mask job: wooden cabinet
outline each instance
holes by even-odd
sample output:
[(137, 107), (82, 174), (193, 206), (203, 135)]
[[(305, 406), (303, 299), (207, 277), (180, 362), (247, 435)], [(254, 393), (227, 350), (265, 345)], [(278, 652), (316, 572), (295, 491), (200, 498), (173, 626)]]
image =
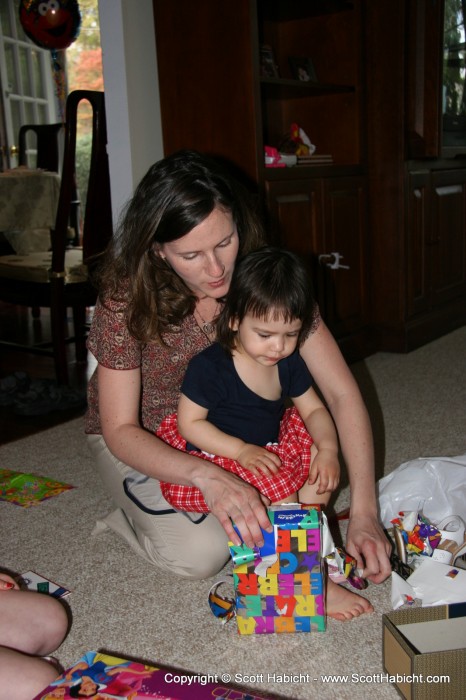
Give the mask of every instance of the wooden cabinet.
[(359, 358), (373, 351), (370, 326), (367, 263), (368, 259), (366, 213), (367, 202), (365, 177), (361, 175), (333, 176), (327, 175), (308, 179), (268, 180), (266, 184), (272, 230), (276, 239), (308, 260), (313, 270), (315, 290), (322, 314), (349, 359)]
[[(375, 349), (406, 352), (462, 324), (466, 318), (465, 263), (465, 188), (466, 162), (455, 159), (455, 147), (445, 144), (442, 116), (442, 60), (444, 8), (454, 0), (352, 0), (201, 0), (153, 0), (165, 153), (188, 147), (219, 155), (236, 166), (237, 172), (261, 199), (275, 240), (309, 257), (314, 264), (315, 285), (322, 313), (348, 358), (364, 357)], [(330, 154), (331, 163), (278, 169), (265, 167), (264, 146), (278, 146), (296, 122), (317, 147), (316, 154)], [(291, 68), (290, 57), (311, 58), (315, 71), (316, 81), (298, 81)], [(263, 45), (273, 49), (275, 75), (261, 74), (260, 52)]]
[(431, 230), (432, 259), (431, 263), (432, 273), (431, 294), (433, 309), (465, 296), (466, 290), (466, 169), (453, 170), (433, 171), (431, 176), (432, 202)]
[(463, 168), (431, 171), (425, 168), (408, 173), (407, 232), (407, 340), (418, 343), (430, 338), (432, 321), (436, 320), (442, 329), (449, 315), (461, 316), (464, 312), (464, 302), (466, 294), (466, 172)]
[[(406, 352), (465, 323), (466, 315), (465, 252), (466, 239), (465, 198), (466, 162), (454, 157), (460, 153), (442, 143), (441, 86), (441, 55), (444, 2), (416, 0), (407, 4), (400, 0), (382, 0), (378, 4), (366, 3), (367, 91), (366, 95), (369, 201), (371, 318), (378, 349)], [(391, 40), (381, 60), (379, 48), (389, 26)]]
[[(167, 153), (186, 147), (194, 147), (225, 156), (234, 163), (257, 185), (265, 178), (264, 145), (277, 146), (289, 132), (292, 123), (298, 123), (317, 147), (317, 154), (332, 154), (335, 164), (359, 164), (363, 157), (361, 113), (362, 107), (362, 0), (314, 0), (307, 2), (299, 0), (204, 0), (198, 3), (187, 0), (153, 0), (164, 145)], [(289, 57), (304, 57), (313, 60), (317, 81), (301, 81), (293, 77)], [(261, 76), (260, 47), (265, 44), (271, 47), (277, 67), (277, 77)]]
[[(259, 78), (262, 144), (277, 147), (296, 122), (316, 146), (315, 157), (325, 153), (333, 159), (328, 166), (298, 166), (288, 169), (260, 168), (260, 181), (274, 238), (287, 247), (310, 259), (314, 273), (314, 285), (322, 314), (348, 359), (359, 358), (371, 353), (367, 283), (367, 205), (365, 169), (362, 164), (365, 158), (362, 123), (362, 53), (362, 2), (299, 2), (262, 0), (258, 4), (258, 41), (273, 49), (279, 77)], [(317, 82), (301, 82), (292, 74), (292, 56), (311, 57)]]
[[(295, 0), (260, 0), (256, 3), (257, 15), (257, 42), (271, 48), (275, 58), (278, 77), (259, 77), (260, 92), (261, 134), (263, 144), (277, 147), (290, 130), (291, 123), (296, 123), (305, 131), (316, 148), (316, 154), (331, 154), (335, 165), (357, 165), (363, 160), (364, 146), (362, 138), (362, 58), (363, 54), (361, 1), (314, 0), (310, 2)], [(306, 57), (311, 58), (316, 81), (299, 81), (292, 71), (292, 57)], [(263, 162), (262, 152), (258, 158)]]
[(407, 273), (406, 277), (407, 283), (407, 316), (411, 318), (422, 312), (429, 310), (430, 306), (431, 270), (433, 262), (430, 227), (430, 172), (425, 170), (408, 174), (407, 227), (408, 231), (407, 248)]
[[(234, 164), (260, 197), (274, 233), (274, 240), (317, 261), (322, 254), (331, 256), (315, 267), (315, 285), (324, 318), (349, 357), (361, 357), (373, 351), (366, 340), (368, 324), (367, 287), (365, 280), (367, 237), (362, 106), (363, 83), (362, 0), (315, 0), (311, 3), (293, 0), (205, 0), (201, 3), (178, 0), (175, 12), (172, 0), (154, 0), (154, 8), (164, 143), (166, 153), (185, 147), (191, 147), (225, 157)], [(327, 165), (310, 165), (279, 169), (265, 167), (264, 150), (265, 145), (277, 147), (290, 132), (292, 123), (297, 123), (316, 146), (316, 155), (329, 154), (333, 161)], [(292, 57), (310, 57), (315, 70), (316, 81), (300, 81), (292, 72)], [(263, 44), (271, 48), (276, 66), (275, 76), (265, 76), (261, 70), (260, 53)], [(332, 252), (341, 255), (339, 270), (336, 265)]]
[(410, 0), (402, 10), (407, 14), (401, 16), (406, 23), (407, 40), (406, 45), (406, 66), (404, 72), (406, 84), (405, 128), (407, 157), (411, 159), (433, 157), (439, 157), (442, 149), (441, 137), (442, 115), (442, 61), (443, 39), (442, 32), (444, 8), (444, 0), (435, 0), (428, 2), (424, 0)]
[(261, 119), (258, 86), (258, 48), (253, 29), (256, 24), (256, 3), (249, 0), (203, 0), (199, 2), (191, 0), (153, 0), (164, 149), (166, 155), (182, 148), (193, 148), (221, 156), (235, 164), (251, 186), (257, 185), (259, 174), (258, 156), (262, 148), (260, 130)]

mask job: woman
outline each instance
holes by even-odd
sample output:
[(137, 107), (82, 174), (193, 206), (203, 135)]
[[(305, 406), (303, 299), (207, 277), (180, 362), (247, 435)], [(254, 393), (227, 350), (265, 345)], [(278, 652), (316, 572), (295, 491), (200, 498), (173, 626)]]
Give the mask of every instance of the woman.
[[(155, 564), (183, 576), (200, 579), (217, 573), (228, 560), (227, 539), (241, 543), (231, 524), (234, 520), (247, 546), (262, 545), (261, 528), (271, 530), (264, 506), (269, 503), (251, 486), (218, 467), (167, 446), (153, 434), (164, 416), (176, 410), (182, 379), (190, 358), (215, 340), (214, 323), (229, 285), (237, 256), (259, 247), (263, 242), (262, 231), (244, 190), (215, 162), (193, 151), (180, 151), (153, 165), (138, 186), (107, 256), (102, 272), (100, 301), (97, 305), (88, 343), (99, 364), (89, 386), (89, 407), (86, 429), (100, 476), (119, 508), (104, 523), (121, 533), (138, 551)], [(377, 518), (372, 441), (369, 421), (359, 390), (329, 331), (321, 319), (300, 350), (335, 419), (350, 476), (352, 495), (347, 547), (368, 579), (379, 583), (390, 573), (386, 540)], [(161, 495), (159, 480), (197, 486), (202, 492), (212, 515), (175, 513)], [(345, 620), (372, 608), (367, 601), (337, 586), (328, 591), (328, 614)]]

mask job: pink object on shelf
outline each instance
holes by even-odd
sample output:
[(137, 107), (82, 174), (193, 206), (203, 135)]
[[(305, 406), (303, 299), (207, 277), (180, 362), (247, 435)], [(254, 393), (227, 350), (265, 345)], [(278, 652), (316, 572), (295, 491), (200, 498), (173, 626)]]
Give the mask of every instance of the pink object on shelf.
[(281, 158), (279, 153), (277, 149), (269, 146), (265, 146), (265, 163), (266, 167), (286, 167), (285, 163), (281, 162), (280, 158)]

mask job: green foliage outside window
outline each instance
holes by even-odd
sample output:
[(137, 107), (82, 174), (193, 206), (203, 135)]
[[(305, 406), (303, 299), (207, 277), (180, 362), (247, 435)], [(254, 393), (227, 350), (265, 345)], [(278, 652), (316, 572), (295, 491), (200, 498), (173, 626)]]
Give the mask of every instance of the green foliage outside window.
[[(66, 51), (66, 63), (68, 92), (80, 89), (103, 91), (102, 54), (100, 44), (100, 35), (98, 5), (98, 0), (80, 0), (79, 4), (81, 15), (81, 26), (78, 38)], [(84, 216), (91, 148), (92, 114), (90, 106), (83, 101), (79, 106), (78, 117), (77, 149), (76, 158), (76, 170), (77, 182), (81, 204), (81, 216)]]

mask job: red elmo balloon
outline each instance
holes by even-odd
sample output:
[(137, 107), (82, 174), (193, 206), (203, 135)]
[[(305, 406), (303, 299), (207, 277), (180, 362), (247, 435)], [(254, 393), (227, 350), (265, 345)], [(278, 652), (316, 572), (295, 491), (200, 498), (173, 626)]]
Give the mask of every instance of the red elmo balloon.
[(20, 21), (26, 35), (40, 47), (52, 50), (59, 50), (66, 49), (78, 37), (81, 21), (81, 17), (77, 0), (21, 0), (19, 11)]

